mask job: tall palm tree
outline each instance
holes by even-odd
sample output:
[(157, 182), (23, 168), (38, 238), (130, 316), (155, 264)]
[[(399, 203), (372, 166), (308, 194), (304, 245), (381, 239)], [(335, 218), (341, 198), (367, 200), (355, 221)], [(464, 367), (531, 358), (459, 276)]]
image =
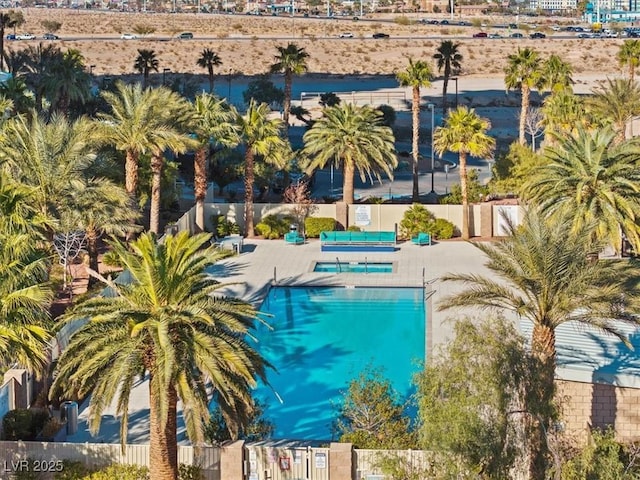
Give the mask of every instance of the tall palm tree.
[(526, 117), (529, 107), (531, 90), (535, 88), (539, 88), (544, 84), (543, 73), (543, 66), (537, 51), (527, 47), (523, 49), (518, 47), (518, 53), (509, 55), (508, 60), (508, 64), (505, 70), (505, 85), (508, 90), (517, 89), (521, 91), (521, 108), (519, 122), (519, 141), (523, 146), (526, 142), (525, 134), (526, 130)]
[(419, 150), (418, 152), (419, 136), (420, 90), (421, 87), (429, 87), (433, 76), (431, 66), (429, 63), (419, 60), (414, 63), (413, 59), (409, 58), (409, 66), (404, 70), (396, 73), (396, 77), (402, 87), (412, 86), (412, 150), (413, 164), (412, 168), (413, 184), (412, 201), (415, 203), (419, 202), (419, 177), (418, 172)]
[(196, 206), (196, 215), (195, 224), (200, 231), (204, 231), (204, 202), (206, 195), (208, 177), (207, 173), (208, 155), (214, 142), (227, 146), (234, 146), (238, 141), (238, 133), (234, 121), (238, 113), (222, 99), (210, 94), (203, 93), (195, 98), (193, 105), (193, 130), (196, 134), (199, 144), (194, 157), (194, 186)]
[(65, 52), (59, 62), (56, 62), (48, 72), (46, 78), (43, 80), (46, 85), (46, 90), (51, 103), (51, 112), (57, 111), (62, 113), (68, 115), (71, 102), (84, 102), (90, 98), (91, 94), (91, 80), (89, 75), (86, 71), (83, 58), (79, 51), (71, 49)]
[(61, 50), (54, 45), (44, 45), (41, 43), (36, 46), (30, 46), (26, 49), (25, 56), (27, 73), (25, 77), (27, 84), (34, 90), (36, 108), (37, 112), (42, 112), (44, 104), (44, 100), (49, 91), (49, 85), (47, 81), (51, 76), (51, 70), (55, 68), (63, 60), (63, 54)]
[(542, 67), (543, 71), (542, 78), (545, 87), (549, 89), (553, 94), (561, 91), (572, 91), (573, 80), (572, 77), (573, 72), (571, 64), (565, 61), (558, 55), (552, 54), (547, 58)]
[(37, 115), (14, 117), (5, 123), (5, 137), (0, 144), (0, 163), (5, 162), (2, 166), (16, 181), (34, 188), (31, 202), (41, 215), (49, 222), (54, 224), (59, 221), (64, 213), (68, 198), (73, 195), (77, 180), (95, 159), (95, 154), (90, 143), (90, 129), (88, 120), (81, 120), (71, 123), (63, 116), (54, 116), (49, 123)]
[(15, 21), (11, 14), (5, 13), (0, 12), (0, 71), (4, 71), (4, 48), (5, 30), (8, 26), (10, 28), (15, 25)]
[(463, 214), (462, 219), (462, 239), (470, 239), (468, 194), (467, 173), (467, 159), (468, 155), (486, 158), (492, 155), (495, 148), (495, 139), (486, 134), (491, 127), (489, 120), (478, 115), (474, 110), (462, 105), (457, 110), (450, 110), (449, 114), (445, 121), (445, 125), (436, 129), (434, 133), (434, 148), (440, 156), (446, 151), (456, 152), (459, 156), (459, 171), (461, 187)]
[(539, 205), (542, 213), (556, 217), (572, 216), (571, 231), (584, 230), (584, 225), (593, 226), (590, 234), (597, 242), (610, 244), (619, 252), (622, 245), (621, 233), (625, 235), (636, 251), (640, 251), (640, 171), (637, 166), (637, 160), (640, 154), (640, 141), (635, 139), (616, 144), (616, 133), (609, 128), (590, 131), (581, 128), (572, 136), (559, 134), (555, 145), (546, 149), (543, 154), (549, 161), (544, 163), (527, 182), (524, 190), (526, 198)]
[(38, 374), (42, 373), (47, 358), (46, 350), (50, 336), (48, 331), (49, 307), (53, 297), (53, 293), (47, 281), (48, 269), (47, 257), (45, 253), (34, 249), (35, 238), (26, 233), (9, 234), (3, 231), (0, 235), (0, 367), (8, 367), (16, 361), (22, 366)]
[(160, 227), (161, 187), (162, 172), (164, 165), (164, 151), (169, 150), (177, 154), (185, 153), (191, 146), (195, 146), (196, 142), (190, 138), (188, 125), (190, 118), (191, 105), (184, 97), (164, 87), (160, 87), (151, 91), (154, 98), (153, 103), (157, 106), (156, 117), (156, 128), (149, 140), (152, 142), (151, 151), (151, 169), (152, 177), (150, 215), (150, 231), (158, 235)]
[(270, 109), (265, 103), (257, 104), (252, 98), (246, 113), (242, 116), (238, 115), (236, 120), (239, 134), (239, 143), (245, 146), (244, 184), (245, 190), (245, 224), (246, 236), (250, 238), (254, 237), (253, 205), (255, 176), (255, 164), (256, 156), (260, 156), (268, 163), (277, 163), (281, 159), (277, 157), (279, 152), (286, 148), (287, 143), (281, 136), (282, 121), (278, 119), (269, 119)]
[(381, 112), (368, 106), (358, 106), (348, 103), (342, 103), (335, 106), (325, 108), (323, 114), (304, 135), (304, 154), (311, 158), (308, 168), (309, 173), (330, 163), (342, 168), (343, 174), (343, 203), (354, 204), (354, 177), (357, 170), (364, 182), (367, 176), (372, 182), (374, 175), (380, 182), (382, 172), (392, 179), (394, 169), (397, 165), (394, 143), (395, 139), (391, 128), (383, 125)]
[(22, 78), (16, 77), (11, 77), (0, 85), (0, 94), (14, 103), (11, 109), (11, 114), (23, 113), (23, 114), (28, 112), (35, 107), (35, 103), (33, 95)]
[(138, 187), (138, 169), (140, 155), (152, 153), (155, 139), (173, 133), (172, 128), (167, 128), (161, 114), (163, 107), (161, 100), (163, 94), (159, 94), (157, 89), (143, 89), (140, 84), (130, 85), (118, 82), (114, 92), (103, 91), (102, 95), (109, 107), (111, 113), (100, 113), (94, 130), (94, 134), (97, 140), (104, 144), (111, 145), (117, 150), (125, 153), (125, 188), (132, 199), (136, 198)]
[(221, 59), (216, 52), (206, 47), (201, 53), (201, 54), (197, 61), (197, 65), (203, 68), (206, 68), (207, 70), (209, 82), (209, 93), (212, 94), (214, 93), (214, 67), (217, 67), (223, 64)]
[(150, 476), (155, 480), (176, 480), (178, 473), (176, 428), (177, 402), (181, 401), (187, 434), (194, 445), (204, 442), (204, 427), (210, 416), (208, 407), (211, 391), (215, 393), (233, 438), (237, 438), (238, 424), (242, 424), (252, 407), (251, 390), (259, 379), (265, 381), (266, 363), (246, 340), (257, 319), (256, 312), (250, 304), (231, 298), (212, 295), (222, 286), (207, 271), (219, 258), (208, 244), (210, 235), (200, 234), (190, 237), (187, 231), (175, 236), (168, 236), (161, 246), (152, 234), (145, 234), (128, 246), (119, 242), (111, 243), (120, 264), (131, 273), (132, 281), (129, 285), (116, 285), (106, 280), (117, 295), (110, 297), (95, 297), (76, 306), (62, 320), (66, 323), (82, 318), (90, 320), (72, 336), (68, 348), (62, 353), (50, 394), (52, 398), (90, 395), (90, 429), (95, 432), (99, 429), (102, 412), (115, 398), (121, 421), (121, 441), (124, 446), (128, 424), (128, 408), (132, 386), (142, 377), (148, 378), (150, 414)]
[(635, 78), (635, 70), (640, 64), (640, 40), (634, 39), (626, 39), (620, 47), (617, 56), (618, 62), (621, 67), (627, 66), (629, 70), (629, 79), (632, 83)]
[(437, 62), (438, 71), (443, 73), (443, 100), (442, 102), (443, 116), (446, 115), (447, 105), (447, 91), (449, 79), (452, 73), (460, 69), (463, 56), (458, 52), (459, 44), (449, 40), (444, 40), (441, 43), (433, 57)]
[(634, 117), (640, 113), (640, 87), (637, 82), (626, 79), (617, 78), (615, 79), (608, 79), (593, 90), (593, 95), (587, 98), (587, 107), (592, 117), (603, 125), (611, 125), (616, 131), (618, 141), (623, 141), (626, 134), (627, 123)]
[(33, 187), (16, 182), (5, 172), (0, 167), (0, 232), (7, 235), (24, 234), (28, 235), (33, 239), (44, 239), (43, 233), (48, 229), (46, 217), (40, 214), (32, 199), (36, 192), (37, 187)]
[[(521, 226), (510, 225), (510, 236), (499, 244), (476, 243), (472, 244), (486, 255), (488, 268), (493, 275), (461, 274), (446, 275), (443, 280), (463, 283), (466, 288), (440, 300), (438, 309), (468, 306), (510, 312), (531, 322), (533, 326), (531, 344), (532, 352), (542, 364), (537, 387), (530, 393), (538, 405), (548, 405), (548, 411), (553, 412), (554, 390), (554, 376), (556, 360), (555, 331), (561, 324), (571, 321), (593, 326), (623, 338), (616, 320), (638, 325), (638, 319), (634, 314), (639, 292), (637, 283), (628, 280), (638, 272), (636, 268), (620, 262), (593, 261), (592, 254), (599, 247), (593, 244), (587, 224), (577, 230), (572, 230), (572, 219), (546, 218), (534, 211), (529, 211)], [(543, 425), (533, 426), (531, 433), (537, 437), (532, 443), (531, 468), (532, 478), (547, 478), (534, 465), (546, 447), (540, 432), (549, 427), (549, 419), (541, 418), (534, 422), (542, 421)]]
[(276, 62), (270, 66), (271, 73), (284, 73), (284, 83), (283, 121), (285, 132), (288, 132), (289, 124), (289, 117), (291, 105), (291, 92), (293, 75), (300, 75), (304, 73), (308, 70), (307, 60), (309, 55), (304, 48), (300, 48), (296, 44), (290, 43), (285, 47), (277, 46), (278, 53), (275, 57)]
[(138, 49), (138, 55), (135, 60), (134, 67), (137, 71), (143, 75), (143, 88), (146, 88), (148, 84), (148, 79), (150, 71), (158, 72), (159, 61), (154, 50), (146, 49)]
[[(585, 103), (582, 97), (578, 96), (568, 90), (564, 90), (553, 93), (545, 98), (542, 107), (543, 118), (542, 123), (545, 129), (545, 134), (556, 132), (570, 134), (581, 126), (588, 127), (590, 123), (585, 107)], [(554, 141), (554, 135), (549, 135), (545, 137), (545, 141)]]

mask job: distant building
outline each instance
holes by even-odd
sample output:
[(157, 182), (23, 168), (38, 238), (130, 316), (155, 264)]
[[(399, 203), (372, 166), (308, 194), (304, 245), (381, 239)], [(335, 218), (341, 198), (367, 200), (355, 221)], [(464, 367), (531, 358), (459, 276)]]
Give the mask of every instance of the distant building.
[(577, 0), (530, 0), (529, 5), (530, 10), (541, 10), (549, 12), (561, 12), (572, 11), (577, 9)]

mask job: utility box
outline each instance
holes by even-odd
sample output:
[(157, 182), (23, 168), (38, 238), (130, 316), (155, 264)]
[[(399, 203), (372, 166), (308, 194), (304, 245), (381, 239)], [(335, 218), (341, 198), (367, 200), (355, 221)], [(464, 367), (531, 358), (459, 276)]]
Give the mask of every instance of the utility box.
[(78, 425), (78, 403), (71, 401), (66, 401), (61, 403), (60, 407), (60, 411), (61, 421), (66, 421), (66, 427), (67, 435), (72, 435), (77, 433)]

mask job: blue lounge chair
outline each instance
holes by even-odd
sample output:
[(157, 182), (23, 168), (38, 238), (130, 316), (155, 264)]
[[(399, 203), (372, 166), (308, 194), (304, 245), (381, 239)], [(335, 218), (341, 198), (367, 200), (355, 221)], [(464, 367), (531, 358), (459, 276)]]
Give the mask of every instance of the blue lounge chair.
[(290, 244), (297, 245), (304, 244), (305, 240), (304, 237), (297, 232), (289, 232), (284, 235), (284, 237), (285, 243)]
[(431, 235), (428, 233), (424, 233), (420, 232), (417, 236), (413, 237), (412, 237), (411, 241), (412, 243), (420, 246), (427, 245), (431, 245)]

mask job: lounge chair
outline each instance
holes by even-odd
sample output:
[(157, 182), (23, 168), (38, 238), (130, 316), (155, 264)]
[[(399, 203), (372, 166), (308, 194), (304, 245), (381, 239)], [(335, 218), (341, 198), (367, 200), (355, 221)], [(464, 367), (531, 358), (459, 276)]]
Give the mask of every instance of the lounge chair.
[(431, 245), (431, 235), (428, 233), (424, 233), (420, 232), (417, 236), (413, 237), (412, 237), (411, 241), (412, 243), (420, 246), (427, 245)]
[(304, 236), (301, 235), (297, 232), (289, 232), (284, 235), (284, 237), (285, 243), (297, 245), (304, 244), (305, 241)]

